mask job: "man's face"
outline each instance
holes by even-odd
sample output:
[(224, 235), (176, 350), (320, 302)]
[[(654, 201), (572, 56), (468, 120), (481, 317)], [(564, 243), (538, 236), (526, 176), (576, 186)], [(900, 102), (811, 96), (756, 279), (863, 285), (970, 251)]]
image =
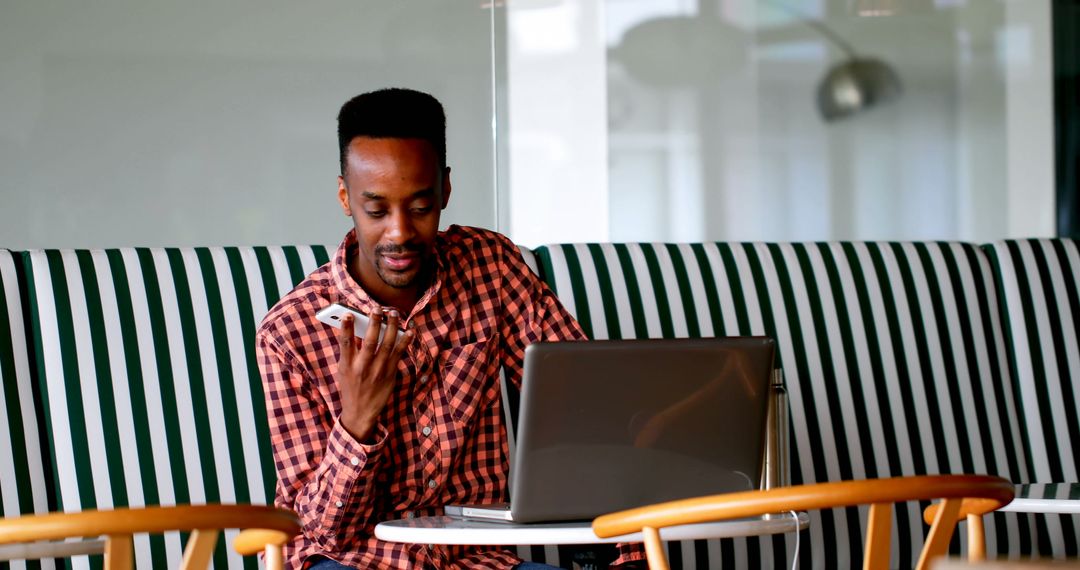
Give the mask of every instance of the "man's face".
[(356, 137), (348, 147), (345, 177), (339, 177), (339, 200), (345, 213), (353, 218), (358, 242), (358, 255), (353, 268), (364, 287), (382, 301), (420, 287), (419, 279), (430, 265), (442, 209), (447, 205), (450, 193), (449, 168), (441, 169), (437, 155), (431, 144), (421, 139), (405, 139)]

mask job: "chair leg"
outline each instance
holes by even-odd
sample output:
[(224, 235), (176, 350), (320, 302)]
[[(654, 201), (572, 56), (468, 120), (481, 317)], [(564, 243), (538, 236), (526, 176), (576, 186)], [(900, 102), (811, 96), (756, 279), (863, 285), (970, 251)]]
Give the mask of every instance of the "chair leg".
[(209, 565), (218, 537), (219, 531), (216, 529), (198, 529), (191, 532), (189, 539), (185, 548), (183, 560), (181, 566), (181, 570), (205, 570)]
[(650, 570), (669, 570), (668, 563), (658, 528), (644, 527), (642, 530), (645, 541), (645, 548)]
[(890, 550), (892, 507), (891, 502), (881, 504), (872, 504), (870, 508), (867, 526), (866, 549), (864, 556), (863, 570), (888, 569), (890, 560)]
[(982, 516), (979, 515), (969, 514), (966, 518), (968, 526), (967, 530), (968, 538), (968, 558), (970, 562), (984, 561), (986, 559), (985, 540), (984, 522)]
[(283, 553), (282, 545), (267, 544), (265, 548), (265, 556), (264, 560), (266, 570), (283, 570), (284, 566)]
[(132, 535), (112, 535), (107, 537), (105, 545), (104, 560), (104, 570), (133, 570), (133, 539)]
[(941, 503), (930, 529), (926, 542), (916, 566), (916, 570), (924, 570), (928, 568), (931, 560), (944, 555), (947, 551), (954, 529), (957, 523), (959, 511), (963, 499), (944, 499)]

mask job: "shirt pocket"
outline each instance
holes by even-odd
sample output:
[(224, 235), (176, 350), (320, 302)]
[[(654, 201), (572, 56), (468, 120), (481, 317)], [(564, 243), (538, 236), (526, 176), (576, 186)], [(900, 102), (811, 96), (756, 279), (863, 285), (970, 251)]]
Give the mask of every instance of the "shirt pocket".
[(469, 424), (476, 411), (498, 396), (500, 389), (496, 373), (498, 360), (492, 357), (488, 340), (450, 348), (440, 353), (440, 360), (443, 374), (446, 400), (453, 420), (463, 428)]

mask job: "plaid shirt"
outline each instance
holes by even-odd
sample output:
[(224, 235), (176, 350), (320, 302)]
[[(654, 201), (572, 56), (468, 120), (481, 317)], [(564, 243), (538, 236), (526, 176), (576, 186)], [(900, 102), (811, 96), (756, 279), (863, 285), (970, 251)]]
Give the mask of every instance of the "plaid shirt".
[(297, 512), (304, 531), (284, 552), (289, 567), (299, 568), (310, 555), (323, 555), (353, 567), (436, 568), (510, 567), (521, 561), (509, 551), (490, 547), (413, 545), (380, 541), (373, 536), (374, 525), (384, 520), (441, 514), (443, 504), (505, 502), (507, 494), (507, 446), (498, 370), (503, 367), (510, 382), (520, 387), (525, 346), (540, 341), (585, 339), (579, 325), (523, 261), (516, 246), (504, 236), (485, 230), (453, 226), (437, 236), (435, 280), (406, 318), (417, 335), (398, 365), (399, 381), (384, 410), (370, 442), (358, 442), (337, 421), (340, 411), (339, 390), (334, 378), (337, 359), (337, 330), (317, 321), (313, 314), (330, 303), (340, 303), (368, 314), (376, 304), (347, 272), (347, 261), (356, 251), (355, 231), (349, 232), (330, 263), (318, 269), (273, 307), (257, 332), (257, 346), (278, 478), (274, 504)]

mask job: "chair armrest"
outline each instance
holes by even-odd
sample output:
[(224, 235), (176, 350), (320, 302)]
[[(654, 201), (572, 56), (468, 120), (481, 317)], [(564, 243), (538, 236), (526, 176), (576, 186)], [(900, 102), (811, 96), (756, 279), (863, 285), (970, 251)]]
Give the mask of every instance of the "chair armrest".
[[(300, 532), (300, 525), (295, 513), (269, 506), (253, 505), (199, 505), (195, 506), (170, 506), (30, 515), (0, 520), (0, 546), (42, 541), (52, 541), (80, 537), (104, 537), (105, 568), (121, 570), (133, 568), (133, 535), (140, 533), (162, 533), (172, 531), (191, 531), (181, 568), (207, 568), (221, 529), (250, 529), (240, 544), (246, 552), (255, 552), (254, 545), (266, 553), (266, 568), (283, 569), (282, 545)], [(57, 556), (48, 552), (47, 557)]]
[(48, 540), (60, 540), (72, 537), (89, 537), (143, 533), (161, 533), (176, 530), (243, 528), (255, 527), (297, 533), (300, 527), (294, 514), (268, 506), (246, 505), (198, 505), (194, 506), (170, 506), (30, 515), (0, 521), (0, 544), (7, 544)]

